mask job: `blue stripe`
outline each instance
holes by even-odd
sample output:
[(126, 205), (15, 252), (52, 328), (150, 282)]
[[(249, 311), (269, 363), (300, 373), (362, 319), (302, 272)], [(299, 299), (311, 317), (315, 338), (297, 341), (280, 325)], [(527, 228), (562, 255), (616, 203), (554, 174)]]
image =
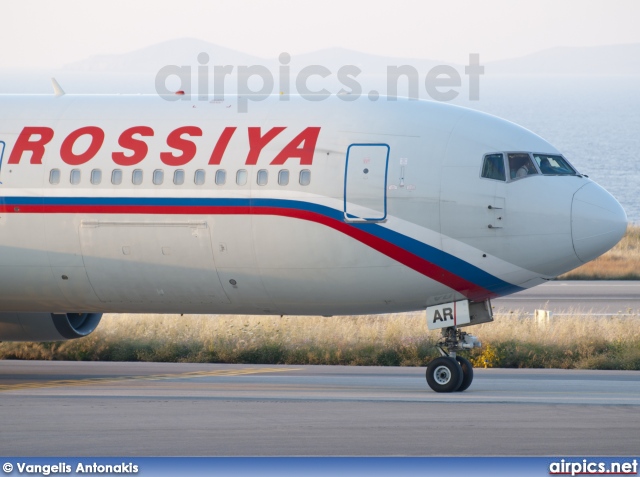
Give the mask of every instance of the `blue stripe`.
[[(439, 249), (402, 234), (387, 228), (378, 226), (375, 224), (359, 224), (365, 231), (406, 250), (440, 267), (453, 272), (466, 280), (482, 287), (499, 295), (506, 295), (518, 292), (523, 290), (522, 288), (504, 281), (493, 275), (453, 255), (447, 253)], [(376, 227), (375, 231), (372, 227)]]
[[(8, 205), (81, 206), (164, 206), (187, 207), (269, 207), (300, 210), (316, 213), (338, 221), (344, 221), (344, 212), (329, 207), (302, 201), (277, 199), (189, 198), (103, 198), (47, 197), (43, 198), (29, 197), (3, 197), (0, 201)], [(427, 261), (452, 272), (464, 279), (499, 295), (507, 295), (524, 289), (507, 282), (461, 259), (429, 245), (375, 223), (351, 223), (350, 225), (401, 248)]]

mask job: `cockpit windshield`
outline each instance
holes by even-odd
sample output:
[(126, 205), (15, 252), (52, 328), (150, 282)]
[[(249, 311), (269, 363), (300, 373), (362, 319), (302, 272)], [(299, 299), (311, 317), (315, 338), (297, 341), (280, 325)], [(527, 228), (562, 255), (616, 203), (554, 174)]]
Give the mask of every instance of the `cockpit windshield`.
[(576, 175), (576, 172), (562, 156), (556, 155), (540, 154), (534, 153), (533, 155), (534, 159), (543, 175)]
[(506, 180), (503, 153), (496, 153), (494, 154), (487, 154), (484, 159), (482, 172), (481, 175), (482, 177), (492, 179), (504, 181)]
[(510, 173), (511, 180), (531, 175), (539, 174), (538, 173), (528, 153), (509, 153), (508, 158)]
[(509, 182), (513, 182), (525, 177), (545, 175), (579, 175), (566, 159), (560, 155), (546, 154), (523, 152), (497, 152), (484, 154), (481, 173), (482, 178)]

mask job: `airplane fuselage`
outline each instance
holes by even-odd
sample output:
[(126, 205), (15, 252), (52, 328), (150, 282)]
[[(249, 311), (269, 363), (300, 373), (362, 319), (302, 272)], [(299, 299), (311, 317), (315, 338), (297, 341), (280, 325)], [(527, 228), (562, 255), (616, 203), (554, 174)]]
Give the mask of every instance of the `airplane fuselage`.
[[(273, 98), (253, 105), (248, 113), (238, 113), (233, 101), (169, 101), (157, 96), (66, 96), (58, 97), (37, 96), (0, 96), (0, 141), (4, 143), (0, 173), (0, 312), (145, 312), (332, 315), (401, 312), (461, 299), (481, 301), (531, 287), (576, 267), (611, 248), (625, 232), (626, 218), (617, 201), (591, 180), (577, 173), (545, 174), (539, 166), (526, 177), (517, 177), (509, 162), (520, 153), (560, 156), (560, 152), (540, 137), (512, 123), (468, 109), (424, 101), (349, 102), (336, 98), (312, 104), (299, 98)], [(503, 155), (504, 179), (486, 174), (487, 154)]]

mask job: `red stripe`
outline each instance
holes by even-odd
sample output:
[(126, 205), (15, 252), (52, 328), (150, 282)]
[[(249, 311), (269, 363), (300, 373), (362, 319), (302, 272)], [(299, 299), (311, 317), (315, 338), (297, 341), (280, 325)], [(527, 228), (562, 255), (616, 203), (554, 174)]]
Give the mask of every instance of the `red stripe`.
[(495, 293), (462, 278), (448, 270), (431, 263), (408, 251), (350, 224), (310, 211), (273, 207), (227, 206), (177, 206), (135, 205), (130, 206), (114, 205), (57, 205), (53, 206), (35, 205), (0, 205), (0, 212), (17, 213), (82, 213), (93, 214), (198, 215), (270, 215), (294, 218), (322, 224), (353, 238), (416, 271), (457, 291), (472, 300), (478, 301), (497, 296)]
[(464, 279), (445, 269), (427, 261), (416, 255), (389, 242), (377, 237), (349, 224), (312, 212), (290, 209), (285, 209), (266, 207), (252, 208), (252, 213), (263, 215), (278, 215), (312, 221), (335, 229), (363, 243), (414, 270), (459, 292), (473, 300), (481, 300), (497, 296), (486, 289)]

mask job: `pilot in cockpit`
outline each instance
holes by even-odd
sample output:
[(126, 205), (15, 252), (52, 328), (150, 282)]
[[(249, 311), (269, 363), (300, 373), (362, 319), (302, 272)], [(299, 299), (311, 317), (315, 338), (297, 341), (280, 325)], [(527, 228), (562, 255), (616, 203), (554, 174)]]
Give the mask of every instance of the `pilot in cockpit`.
[(540, 168), (542, 173), (545, 174), (554, 174), (555, 172), (554, 168), (552, 167), (548, 158), (545, 157), (541, 159), (540, 164)]
[(520, 167), (517, 169), (516, 174), (516, 178), (524, 177), (528, 175), (529, 175), (530, 172), (528, 166), (528, 162), (526, 159), (522, 159)]
[(509, 162), (511, 174), (511, 178), (514, 179), (525, 177), (532, 174), (537, 174), (537, 171), (530, 158), (528, 153), (510, 153), (509, 156)]

